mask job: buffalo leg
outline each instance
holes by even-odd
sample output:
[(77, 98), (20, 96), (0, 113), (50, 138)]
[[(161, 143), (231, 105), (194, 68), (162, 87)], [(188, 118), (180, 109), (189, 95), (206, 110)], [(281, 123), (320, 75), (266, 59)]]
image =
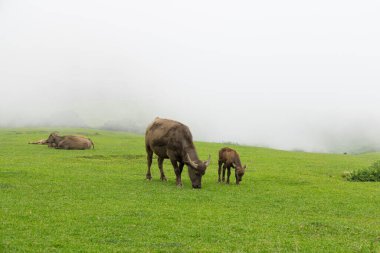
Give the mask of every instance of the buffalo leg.
[(229, 184), (230, 182), (231, 167), (227, 167), (227, 182), (225, 183)]
[(221, 169), (223, 161), (222, 163), (222, 161), (218, 161), (218, 182), (221, 182)]
[(182, 186), (181, 175), (181, 174), (184, 164), (180, 163), (180, 167), (178, 167), (177, 161), (172, 159), (170, 159), (176, 175), (176, 185), (180, 187)]
[(58, 149), (66, 149), (67, 150), (68, 149), (68, 145), (66, 144), (64, 140), (63, 140), (59, 142), (55, 148)]
[(166, 177), (165, 177), (163, 169), (163, 165), (164, 159), (159, 157), (158, 158), (158, 164), (160, 171), (160, 177), (161, 181), (167, 181)]
[(179, 165), (180, 175), (182, 173), (184, 165), (184, 163), (179, 163)]
[(151, 150), (147, 150), (147, 162), (148, 168), (147, 172), (146, 177), (147, 180), (151, 180), (152, 179), (151, 172), (151, 167), (152, 163), (153, 153)]

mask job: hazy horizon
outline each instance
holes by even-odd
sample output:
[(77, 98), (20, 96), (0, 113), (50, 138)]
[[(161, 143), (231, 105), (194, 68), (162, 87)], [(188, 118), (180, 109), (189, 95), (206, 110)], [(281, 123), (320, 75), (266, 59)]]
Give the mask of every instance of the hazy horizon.
[(288, 150), (301, 150), (319, 152), (355, 152), (380, 149), (380, 31), (378, 27), (380, 20), (380, 3), (376, 1), (357, 2), (353, 1), (321, 1), (314, 3), (299, 1), (272, 1), (253, 3), (249, 1), (159, 1), (140, 1), (136, 2), (116, 1), (37, 1), (2, 0), (0, 4), (0, 91), (2, 95), (0, 102), (0, 127), (41, 126), (83, 126), (126, 130), (143, 129), (157, 116), (181, 121), (190, 127), (195, 140), (236, 143), (263, 146)]

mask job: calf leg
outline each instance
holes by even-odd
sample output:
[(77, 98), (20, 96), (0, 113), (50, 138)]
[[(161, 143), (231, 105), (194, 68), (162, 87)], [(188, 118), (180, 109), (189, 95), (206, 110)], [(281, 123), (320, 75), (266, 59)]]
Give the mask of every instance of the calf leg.
[(227, 166), (226, 168), (226, 164), (224, 164), (223, 167), (222, 180), (222, 182), (225, 182), (225, 173)]
[(152, 163), (153, 153), (152, 151), (147, 149), (147, 162), (148, 168), (147, 172), (146, 177), (147, 180), (151, 180), (152, 179), (151, 172), (151, 167)]
[(167, 181), (167, 180), (164, 174), (163, 168), (163, 164), (164, 158), (160, 158), (159, 156), (158, 160), (158, 164), (160, 171), (160, 177), (161, 181)]
[(229, 184), (230, 182), (230, 181), (231, 167), (227, 167), (227, 171), (228, 169), (227, 174), (227, 182), (225, 183)]
[(218, 161), (218, 182), (221, 182), (221, 167), (223, 162), (222, 161)]

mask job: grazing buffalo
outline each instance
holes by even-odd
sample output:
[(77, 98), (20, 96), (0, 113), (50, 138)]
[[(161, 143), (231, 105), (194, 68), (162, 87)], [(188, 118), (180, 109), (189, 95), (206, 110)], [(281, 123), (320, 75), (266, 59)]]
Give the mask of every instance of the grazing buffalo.
[(94, 144), (93, 144), (92, 140), (89, 139), (84, 137), (78, 136), (60, 136), (56, 133), (52, 133), (47, 140), (48, 145), (49, 147), (53, 147), (59, 149), (71, 149), (80, 150), (94, 148)]
[(230, 176), (231, 172), (230, 171), (231, 167), (235, 168), (235, 172), (236, 184), (239, 184), (245, 172), (246, 166), (246, 165), (242, 166), (241, 163), (239, 155), (236, 151), (230, 148), (227, 147), (223, 148), (219, 151), (218, 170), (218, 182), (221, 182), (221, 168), (223, 163), (223, 173), (222, 180), (224, 183), (225, 179), (225, 171), (227, 168), (227, 184), (231, 183), (230, 182)]
[(145, 136), (145, 145), (147, 156), (148, 170), (146, 176), (147, 180), (151, 180), (151, 168), (153, 153), (155, 153), (158, 157), (158, 164), (160, 171), (160, 177), (162, 181), (167, 181), (163, 169), (163, 163), (164, 159), (170, 159), (176, 175), (176, 182), (177, 186), (182, 186), (181, 175), (184, 165), (186, 164), (188, 168), (189, 176), (191, 180), (193, 188), (201, 188), (201, 178), (205, 173), (206, 169), (210, 162), (210, 158), (206, 161), (201, 161), (198, 157), (192, 138), (192, 134), (187, 126), (179, 122), (167, 119), (162, 119), (157, 117), (147, 128)]

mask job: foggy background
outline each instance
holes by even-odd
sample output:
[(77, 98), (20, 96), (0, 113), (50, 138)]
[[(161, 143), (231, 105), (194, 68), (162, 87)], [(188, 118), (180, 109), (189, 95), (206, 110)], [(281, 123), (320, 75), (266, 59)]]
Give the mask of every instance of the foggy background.
[(264, 146), (282, 149), (324, 152), (359, 152), (380, 149), (380, 2), (373, 1), (255, 1), (97, 1), (0, 0), (0, 127), (39, 126), (73, 126), (125, 130), (142, 133), (155, 116), (175, 119), (189, 125), (195, 140), (225, 142)]

